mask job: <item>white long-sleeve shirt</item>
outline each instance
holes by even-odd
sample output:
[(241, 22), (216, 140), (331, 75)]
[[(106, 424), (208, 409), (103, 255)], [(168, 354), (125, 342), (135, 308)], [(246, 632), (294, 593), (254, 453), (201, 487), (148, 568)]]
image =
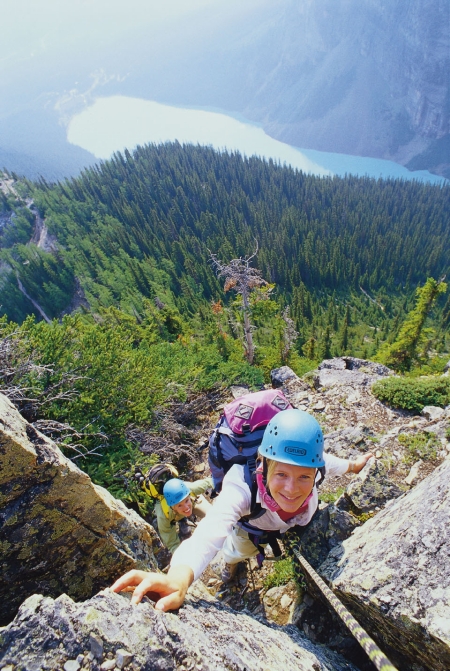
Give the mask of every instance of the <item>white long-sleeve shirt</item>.
[[(222, 490), (204, 519), (200, 522), (191, 537), (183, 542), (176, 550), (172, 558), (171, 566), (186, 565), (192, 568), (195, 580), (201, 575), (209, 563), (221, 549), (227, 536), (231, 533), (234, 525), (244, 516), (250, 514), (251, 498), (251, 491), (244, 478), (244, 465), (234, 465), (224, 477)], [(270, 511), (257, 494), (257, 501), (266, 511), (262, 516), (250, 521), (252, 526), (268, 531), (277, 531), (284, 532), (296, 525), (304, 526), (309, 523), (318, 506), (318, 493), (315, 485), (312, 496), (308, 503), (307, 510), (287, 521), (283, 521), (276, 512)], [(337, 476), (344, 474), (348, 469), (349, 461), (330, 455), (323, 454), (326, 466), (326, 475)]]

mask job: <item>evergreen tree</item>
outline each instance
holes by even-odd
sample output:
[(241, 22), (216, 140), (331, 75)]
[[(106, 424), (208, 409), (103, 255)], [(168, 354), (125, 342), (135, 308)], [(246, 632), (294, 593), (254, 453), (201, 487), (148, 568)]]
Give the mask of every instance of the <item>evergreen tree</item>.
[(306, 358), (311, 360), (315, 360), (316, 356), (316, 340), (313, 336), (308, 339), (304, 345), (303, 344), (302, 351), (303, 353)]
[(322, 360), (331, 358), (331, 343), (330, 328), (331, 327), (327, 326), (324, 332), (320, 343), (319, 350), (319, 356)]
[(342, 330), (340, 335), (339, 344), (339, 349), (342, 354), (345, 354), (348, 348), (348, 327), (347, 316), (346, 316), (343, 323)]
[(429, 337), (430, 333), (429, 329), (424, 329), (425, 321), (438, 296), (446, 291), (447, 285), (442, 281), (437, 281), (429, 277), (424, 286), (417, 289), (416, 294), (416, 304), (414, 308), (407, 316), (394, 342), (381, 348), (377, 357), (381, 362), (397, 370), (404, 371), (409, 371), (414, 363), (426, 359), (430, 345)]

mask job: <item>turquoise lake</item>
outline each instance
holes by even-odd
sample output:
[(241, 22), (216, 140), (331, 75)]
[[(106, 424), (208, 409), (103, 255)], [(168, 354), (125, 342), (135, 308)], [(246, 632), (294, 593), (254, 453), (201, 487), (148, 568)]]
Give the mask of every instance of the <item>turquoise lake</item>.
[(138, 145), (177, 140), (181, 143), (190, 143), (211, 146), (219, 150), (236, 150), (247, 156), (258, 156), (288, 165), (308, 173), (324, 176), (335, 174), (341, 176), (349, 174), (379, 178), (392, 178), (414, 179), (436, 184), (448, 182), (444, 178), (422, 171), (410, 172), (404, 167), (391, 161), (297, 148), (276, 140), (268, 136), (261, 127), (239, 117), (208, 109), (195, 109), (171, 106), (151, 101), (121, 96), (99, 98), (92, 104), (72, 118), (67, 129), (68, 141), (89, 151), (100, 159), (107, 159), (116, 151), (131, 150)]

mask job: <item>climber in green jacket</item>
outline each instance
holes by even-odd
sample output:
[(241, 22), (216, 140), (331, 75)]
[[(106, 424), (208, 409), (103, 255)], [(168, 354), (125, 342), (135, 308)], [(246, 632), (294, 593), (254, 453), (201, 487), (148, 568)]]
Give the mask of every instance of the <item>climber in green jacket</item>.
[(163, 490), (166, 506), (162, 506), (162, 501), (156, 501), (155, 510), (159, 534), (165, 546), (173, 553), (183, 540), (189, 536), (186, 523), (188, 518), (195, 522), (196, 519), (203, 519), (211, 505), (203, 495), (207, 490), (213, 488), (213, 482), (211, 476), (194, 482), (185, 482), (177, 478), (172, 478), (165, 483)]

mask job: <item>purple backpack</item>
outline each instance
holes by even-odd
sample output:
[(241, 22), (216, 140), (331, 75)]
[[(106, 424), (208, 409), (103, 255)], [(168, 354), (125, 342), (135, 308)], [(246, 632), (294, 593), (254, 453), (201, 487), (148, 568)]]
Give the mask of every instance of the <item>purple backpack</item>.
[(222, 481), (225, 473), (235, 464), (245, 464), (249, 460), (255, 458), (267, 424), (278, 412), (293, 407), (281, 391), (276, 389), (270, 389), (244, 395), (226, 405), (222, 414), (209, 440), (209, 464), (213, 478), (215, 491), (220, 491)]

